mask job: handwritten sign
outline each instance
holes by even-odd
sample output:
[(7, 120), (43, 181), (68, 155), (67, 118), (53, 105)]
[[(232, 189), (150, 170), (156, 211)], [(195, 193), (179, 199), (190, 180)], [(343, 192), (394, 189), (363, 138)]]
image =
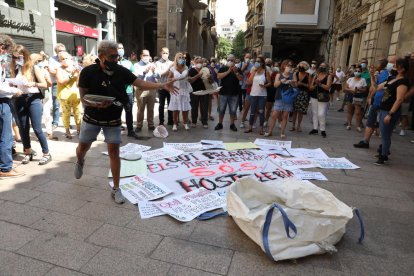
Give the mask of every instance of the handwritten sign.
[[(124, 158), (130, 155), (131, 154), (141, 153), (141, 152), (149, 150), (151, 147), (149, 146), (132, 143), (129, 143), (121, 147), (120, 148), (120, 157), (123, 158)], [(108, 155), (108, 152), (102, 152), (103, 154)]]
[(154, 161), (167, 158), (178, 156), (182, 154), (184, 152), (183, 151), (170, 148), (161, 148), (159, 149), (143, 152), (142, 153), (142, 158), (147, 161)]
[(299, 158), (295, 157), (291, 158), (284, 158), (280, 157), (275, 159), (271, 159), (271, 162), (285, 169), (291, 170), (292, 169), (309, 168), (313, 168), (318, 166), (318, 165), (313, 159), (303, 158)]
[(292, 169), (291, 171), (295, 176), (297, 178), (303, 180), (320, 180), (324, 181), (329, 180), (320, 172), (306, 171), (299, 169)]
[(313, 158), (329, 158), (323, 151), (321, 148), (314, 149), (298, 148), (291, 148), (285, 150), (292, 156), (296, 157)]
[(254, 142), (257, 146), (263, 146), (277, 148), (291, 148), (291, 146), (292, 142), (290, 141), (272, 140), (268, 139), (261, 139), (257, 138)]
[(342, 157), (343, 158), (321, 158), (313, 159), (314, 162), (318, 164), (318, 167), (326, 169), (356, 169), (361, 168), (352, 163), (348, 160), (346, 158)]
[[(132, 203), (135, 204), (141, 201), (147, 201), (157, 199), (165, 196), (171, 193), (171, 190), (159, 182), (142, 175), (138, 176), (120, 179), (120, 185), (119, 185), (123, 195)], [(113, 187), (113, 181), (110, 182), (111, 187)]]
[(171, 148), (185, 152), (191, 152), (198, 151), (203, 149), (203, 144), (202, 146), (201, 142), (195, 143), (168, 143), (164, 142), (164, 147), (167, 148)]
[(194, 191), (181, 195), (173, 197), (160, 201), (154, 202), (154, 205), (164, 212), (176, 219), (183, 222), (187, 222), (192, 220), (198, 216), (206, 212), (217, 209), (222, 208), (226, 203), (226, 198), (217, 195), (205, 189), (199, 189)]
[(157, 208), (153, 202), (145, 201), (138, 201), (138, 208), (141, 219), (145, 219), (163, 215), (165, 215), (165, 213), (158, 208)]

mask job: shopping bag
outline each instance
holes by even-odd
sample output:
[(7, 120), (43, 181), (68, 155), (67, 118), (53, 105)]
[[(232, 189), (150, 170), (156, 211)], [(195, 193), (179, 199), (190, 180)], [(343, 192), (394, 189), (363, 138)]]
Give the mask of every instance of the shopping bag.
[[(321, 254), (327, 252), (336, 252), (335, 244), (341, 239), (345, 232), (346, 223), (353, 217), (353, 209), (339, 200), (331, 193), (309, 182), (291, 178), (283, 179), (261, 183), (251, 178), (242, 178), (232, 184), (227, 193), (227, 210), (241, 230), (262, 248), (271, 259), (276, 261), (288, 259), (294, 259), (314, 254)], [(361, 231), (360, 244), (364, 237), (364, 225), (357, 208), (356, 213), (360, 221)]]

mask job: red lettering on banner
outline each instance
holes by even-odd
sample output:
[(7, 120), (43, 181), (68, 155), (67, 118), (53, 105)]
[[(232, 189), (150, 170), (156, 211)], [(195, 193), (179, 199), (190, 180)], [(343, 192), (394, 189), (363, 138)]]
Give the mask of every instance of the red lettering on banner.
[(219, 170), (225, 173), (231, 173), (235, 171), (235, 169), (229, 165), (224, 164), (219, 166)]
[(200, 168), (195, 168), (190, 170), (189, 172), (193, 174), (195, 176), (203, 177), (206, 176), (212, 176), (216, 174), (217, 173), (204, 167), (198, 167)]
[(243, 163), (240, 165), (241, 169), (245, 170), (252, 171), (256, 170), (258, 168), (257, 166), (250, 163)]

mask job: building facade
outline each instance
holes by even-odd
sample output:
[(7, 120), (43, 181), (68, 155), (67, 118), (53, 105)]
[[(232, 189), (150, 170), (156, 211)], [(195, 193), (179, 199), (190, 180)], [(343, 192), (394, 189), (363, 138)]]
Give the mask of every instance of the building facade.
[(401, 56), (414, 50), (414, 22), (413, 18), (414, 6), (414, 1), (400, 0), (341, 0), (337, 2), (335, 10), (335, 20), (332, 44), (333, 51), (331, 58), (335, 63), (343, 67), (347, 67), (358, 62), (363, 58), (367, 58), (370, 64), (376, 60), (394, 55)]
[(183, 51), (189, 52), (191, 56), (198, 55), (205, 57), (210, 57), (214, 55), (215, 49), (217, 42), (217, 34), (215, 28), (215, 12), (216, 0), (159, 0), (157, 11), (157, 45), (158, 53), (161, 48), (167, 46), (170, 50), (170, 56), (174, 55), (176, 52)]
[(329, 56), (329, 49), (330, 43), (329, 39), (332, 26), (335, 2), (334, 0), (248, 0), (248, 13), (246, 14), (247, 28), (245, 33), (246, 45), (246, 51), (256, 55), (261, 54), (266, 57), (277, 59), (290, 58), (296, 61), (316, 59), (327, 59)]

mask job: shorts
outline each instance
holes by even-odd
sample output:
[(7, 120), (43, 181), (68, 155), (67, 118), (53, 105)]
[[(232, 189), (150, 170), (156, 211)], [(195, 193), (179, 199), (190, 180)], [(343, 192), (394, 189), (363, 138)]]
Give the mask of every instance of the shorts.
[(293, 104), (284, 103), (282, 100), (275, 100), (272, 111), (285, 111), (292, 112), (293, 110)]
[(371, 105), (368, 114), (366, 124), (367, 127), (374, 128), (378, 128), (379, 126), (378, 121), (377, 119), (379, 110), (379, 106), (375, 105)]
[(401, 111), (401, 116), (407, 116), (409, 115), (409, 111), (410, 103), (405, 103), (404, 101), (401, 105), (400, 109)]
[(366, 98), (359, 98), (353, 97), (352, 104), (357, 105), (365, 106), (366, 100)]
[(238, 103), (238, 95), (231, 96), (229, 95), (220, 95), (219, 101), (220, 99), (219, 108), (219, 114), (222, 116), (224, 116), (226, 110), (227, 104), (229, 107), (229, 112), (231, 116), (236, 116), (237, 109)]
[(346, 93), (344, 97), (344, 102), (347, 103), (353, 103), (353, 95), (350, 93)]
[(122, 143), (121, 136), (121, 126), (100, 126), (88, 123), (84, 121), (82, 121), (80, 134), (79, 138), (79, 142), (82, 143), (88, 144), (93, 142), (97, 140), (96, 139), (102, 129), (105, 139), (104, 141), (109, 144), (120, 144)]
[(269, 102), (274, 103), (275, 101), (276, 92), (274, 87), (268, 87), (267, 90), (267, 102)]
[(342, 84), (332, 84), (331, 87), (330, 93), (334, 93), (336, 91), (340, 92), (342, 89)]

